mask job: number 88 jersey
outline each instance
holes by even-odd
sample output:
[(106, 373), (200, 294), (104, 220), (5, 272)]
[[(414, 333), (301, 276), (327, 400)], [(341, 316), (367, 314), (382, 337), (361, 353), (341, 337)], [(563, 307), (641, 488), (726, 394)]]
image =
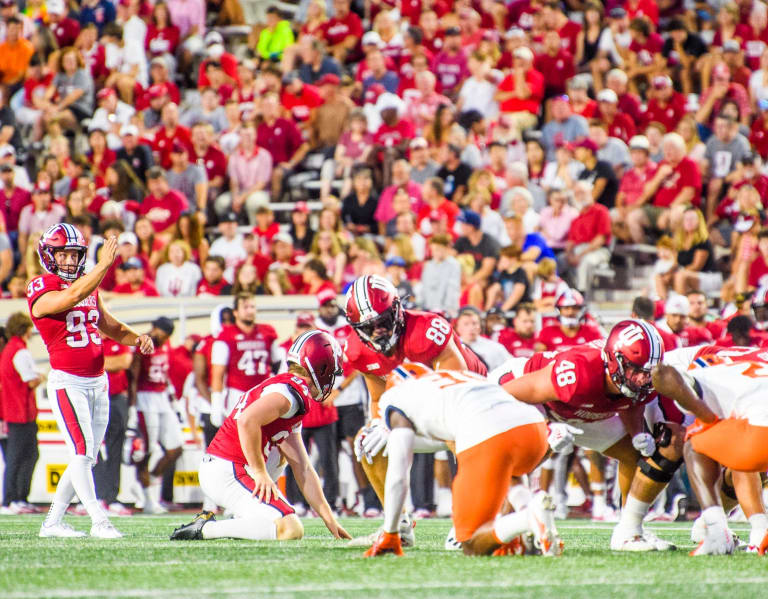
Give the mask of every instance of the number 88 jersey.
[[(412, 310), (403, 310), (405, 324), (394, 351), (391, 355), (384, 355), (375, 351), (364, 343), (356, 333), (350, 334), (345, 345), (345, 364), (362, 373), (384, 376), (390, 373), (405, 360), (433, 366), (435, 361), (446, 348), (454, 337), (454, 332), (447, 320), (434, 313)], [(487, 372), (485, 365), (472, 351), (467, 348), (456, 338), (455, 343), (467, 362), (469, 370), (485, 376)]]
[(35, 301), (48, 292), (57, 291), (68, 288), (70, 284), (54, 274), (45, 274), (32, 279), (27, 286), (27, 296), (31, 319), (39, 332), (48, 350), (52, 369), (83, 377), (96, 377), (104, 374), (104, 363), (102, 339), (98, 330), (100, 315), (98, 307), (98, 290), (94, 290), (91, 295), (69, 310), (37, 319), (31, 312)]

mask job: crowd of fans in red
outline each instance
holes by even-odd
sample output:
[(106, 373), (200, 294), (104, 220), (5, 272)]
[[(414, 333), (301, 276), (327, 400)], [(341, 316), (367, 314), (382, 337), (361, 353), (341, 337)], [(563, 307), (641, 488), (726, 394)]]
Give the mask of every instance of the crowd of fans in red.
[(103, 285), (103, 293), (171, 296), (316, 293), (326, 288), (341, 292), (360, 274), (389, 276), (409, 303), (454, 314), (464, 305), (507, 311), (531, 301), (541, 310), (551, 309), (562, 280), (584, 292), (592, 287), (596, 270), (611, 263), (616, 243), (658, 243), (658, 259), (646, 291), (659, 300), (698, 289), (732, 303), (768, 281), (768, 234), (762, 229), (768, 182), (762, 164), (768, 152), (768, 13), (764, 2), (713, 3), (618, 1), (371, 0), (302, 0), (291, 20), (271, 5), (247, 38), (233, 34), (245, 20), (239, 2), (108, 0), (28, 0), (21, 9), (15, 0), (0, 0), (0, 279), (5, 297), (23, 297), (26, 280), (39, 272), (35, 251), (40, 233), (59, 220), (76, 224), (90, 241), (92, 262), (105, 235), (119, 235), (119, 258)]

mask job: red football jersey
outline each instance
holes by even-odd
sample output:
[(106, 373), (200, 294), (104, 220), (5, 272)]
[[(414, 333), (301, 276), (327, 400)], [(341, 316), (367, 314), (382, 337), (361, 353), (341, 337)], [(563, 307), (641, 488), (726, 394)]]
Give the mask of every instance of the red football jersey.
[[(127, 392), (128, 387), (128, 382), (127, 371), (121, 369), (120, 371), (108, 372), (109, 390), (111, 396)], [(103, 345), (104, 357), (117, 356), (132, 353), (132, 348), (110, 340), (106, 340)]]
[(48, 292), (69, 288), (70, 283), (53, 274), (45, 274), (32, 279), (27, 286), (27, 296), (31, 319), (39, 332), (48, 350), (52, 369), (83, 377), (97, 377), (104, 373), (104, 363), (102, 339), (98, 329), (100, 314), (98, 307), (98, 290), (94, 290), (92, 294), (69, 310), (39, 318), (32, 315), (32, 307), (37, 299)]
[(266, 425), (261, 427), (263, 456), (266, 462), (272, 447), (278, 445), (292, 432), (299, 429), (300, 424), (305, 415), (309, 412), (313, 402), (307, 385), (301, 378), (289, 373), (282, 373), (266, 380), (243, 395), (223, 423), (207, 450), (209, 454), (231, 461), (237, 464), (246, 464), (247, 462), (242, 450), (236, 421), (241, 413), (252, 403), (260, 398), (263, 393), (269, 394), (274, 391), (269, 388), (274, 385), (287, 385), (298, 404), (298, 411), (289, 418), (280, 418)]
[[(447, 321), (442, 317), (433, 313), (411, 310), (404, 310), (405, 327), (399, 338), (394, 353), (388, 356), (378, 353), (363, 343), (357, 334), (349, 335), (344, 349), (345, 361), (354, 370), (364, 373), (385, 376), (406, 360), (431, 366), (443, 351), (448, 343), (454, 336), (453, 330)], [(464, 357), (470, 370), (484, 376), (487, 375), (487, 368), (475, 354), (456, 339), (456, 344)]]
[(706, 327), (692, 326), (687, 326), (678, 336), (682, 347), (690, 347), (707, 344), (712, 344), (714, 341), (712, 334)]
[(513, 357), (530, 357), (535, 353), (534, 349), (534, 345), (536, 341), (535, 337), (523, 338), (511, 328), (504, 328), (499, 333), (497, 341), (502, 344)]
[[(556, 420), (598, 421), (610, 418), (618, 411), (624, 410), (638, 403), (634, 400), (620, 395), (610, 396), (605, 391), (605, 365), (603, 361), (601, 349), (591, 344), (585, 344), (556, 354), (541, 352), (536, 354), (525, 363), (525, 373), (534, 372), (554, 363), (551, 375), (551, 382), (560, 400), (544, 404), (548, 413), (554, 416)], [(656, 396), (653, 395), (641, 403), (647, 403)]]
[(165, 342), (161, 347), (156, 347), (154, 353), (150, 355), (139, 354), (140, 360), (140, 368), (137, 380), (137, 391), (154, 392), (162, 392), (167, 389), (169, 382), (170, 357), (171, 353), (169, 342)]
[(544, 344), (547, 351), (564, 351), (589, 342), (604, 338), (599, 329), (592, 325), (586, 324), (582, 324), (574, 337), (569, 337), (564, 334), (559, 324), (544, 327), (537, 336), (536, 341)]
[(258, 385), (270, 376), (272, 363), (279, 360), (279, 356), (274, 355), (278, 348), (276, 341), (278, 336), (272, 325), (256, 324), (250, 333), (244, 332), (235, 325), (225, 325), (214, 343), (212, 351), (212, 363), (222, 364), (216, 353), (222, 350), (227, 357), (226, 364), (226, 386), (244, 392)]

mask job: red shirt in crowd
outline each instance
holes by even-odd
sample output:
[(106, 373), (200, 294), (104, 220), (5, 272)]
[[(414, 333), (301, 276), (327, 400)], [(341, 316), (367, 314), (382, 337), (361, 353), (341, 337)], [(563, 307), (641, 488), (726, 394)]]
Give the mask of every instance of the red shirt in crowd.
[(159, 164), (166, 170), (171, 167), (171, 149), (174, 142), (179, 142), (185, 147), (189, 155), (194, 155), (194, 148), (191, 139), (190, 129), (179, 125), (175, 129), (169, 130), (165, 127), (161, 127), (156, 134), (152, 146)]
[[(540, 104), (543, 98), (545, 82), (544, 77), (540, 72), (531, 67), (524, 76), (530, 92), (529, 98), (524, 99), (513, 97), (500, 102), (500, 111), (504, 113), (522, 112), (526, 111), (532, 114), (538, 114)], [(514, 73), (509, 73), (499, 85), (498, 90), (502, 92), (510, 92), (515, 91), (515, 78)]]
[(635, 135), (636, 127), (634, 121), (626, 114), (619, 112), (617, 112), (612, 121), (607, 124), (608, 136), (620, 139), (625, 143), (628, 143), (631, 138)]
[(151, 297), (158, 297), (159, 294), (155, 286), (152, 282), (145, 278), (145, 280), (138, 285), (133, 285), (127, 282), (115, 286), (111, 291), (117, 294), (132, 295), (137, 295)]
[(228, 162), (227, 156), (217, 147), (211, 144), (204, 155), (198, 155), (194, 149), (189, 155), (189, 160), (194, 163), (204, 168), (209, 182), (213, 181), (217, 177), (226, 178)]
[(749, 141), (755, 151), (764, 159), (768, 158), (768, 123), (766, 118), (757, 117), (752, 124), (751, 131), (749, 138)]
[(604, 235), (606, 245), (611, 237), (611, 221), (608, 209), (602, 204), (594, 203), (588, 208), (580, 213), (573, 221), (568, 236), (568, 240), (576, 245), (585, 243), (589, 243), (598, 235)]
[(565, 93), (565, 82), (575, 75), (574, 57), (570, 52), (562, 48), (558, 52), (554, 57), (546, 53), (537, 55), (534, 64), (534, 68), (542, 74), (549, 90), (559, 93)]
[(663, 37), (655, 33), (651, 33), (646, 41), (641, 44), (634, 40), (630, 43), (629, 50), (637, 55), (638, 62), (644, 66), (650, 66), (654, 61), (654, 56), (661, 53), (664, 43)]
[(150, 22), (147, 27), (145, 42), (145, 48), (152, 57), (167, 54), (175, 55), (180, 36), (179, 28), (171, 24), (162, 29), (158, 29), (154, 23)]
[(667, 131), (674, 131), (682, 118), (686, 113), (686, 100), (684, 95), (678, 92), (674, 92), (669, 101), (662, 105), (657, 98), (651, 98), (648, 103), (647, 108), (643, 116), (643, 122), (645, 126), (652, 122), (658, 122), (665, 126)]
[(14, 187), (10, 192), (6, 189), (0, 190), (0, 212), (5, 223), (6, 229), (9, 232), (17, 231), (20, 212), (25, 206), (31, 203), (31, 194), (27, 191), (18, 187)]
[(578, 38), (582, 29), (581, 25), (573, 21), (569, 20), (557, 31), (561, 39), (561, 45), (564, 50), (572, 56), (576, 54), (578, 47)]
[(407, 119), (400, 119), (394, 126), (390, 126), (383, 122), (374, 135), (373, 142), (376, 145), (381, 145), (387, 147), (395, 147), (407, 140), (415, 138), (415, 129), (413, 124)]
[(302, 144), (303, 140), (300, 131), (294, 123), (284, 118), (278, 118), (271, 126), (264, 121), (258, 126), (257, 133), (257, 144), (270, 152), (275, 166), (288, 162), (293, 156)]
[(759, 254), (753, 261), (750, 266), (748, 277), (748, 286), (757, 288), (768, 283), (768, 260), (761, 254)]
[(74, 19), (66, 16), (56, 23), (50, 23), (49, 28), (56, 39), (59, 48), (64, 48), (70, 46), (74, 46), (76, 40), (80, 33), (80, 24)]
[(361, 21), (358, 15), (350, 11), (344, 18), (333, 17), (327, 22), (325, 28), (325, 39), (330, 47), (340, 44), (349, 36), (353, 36), (359, 39), (363, 36), (363, 29)]
[(284, 90), (281, 95), (281, 103), (284, 108), (291, 113), (294, 120), (300, 122), (304, 122), (308, 120), (312, 110), (323, 104), (323, 100), (320, 95), (318, 90), (315, 86), (308, 84), (303, 84), (301, 92), (298, 96)]
[(189, 207), (186, 197), (179, 192), (171, 189), (164, 196), (159, 198), (153, 195), (147, 195), (139, 207), (138, 213), (143, 216), (146, 216), (152, 223), (155, 232), (159, 233), (164, 231), (175, 224), (183, 211), (184, 213)]
[[(698, 165), (690, 158), (686, 156), (673, 168), (673, 172), (662, 181), (654, 197), (654, 205), (660, 207), (666, 207), (670, 206), (676, 197), (687, 187), (694, 187), (694, 196), (691, 202), (697, 206), (700, 204), (701, 180), (701, 174)], [(669, 164), (665, 159), (658, 166)]]

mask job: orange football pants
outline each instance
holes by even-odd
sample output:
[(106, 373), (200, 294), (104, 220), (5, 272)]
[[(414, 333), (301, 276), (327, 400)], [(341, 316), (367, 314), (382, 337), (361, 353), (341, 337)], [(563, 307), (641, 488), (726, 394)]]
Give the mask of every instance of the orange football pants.
[(720, 421), (714, 425), (692, 436), (690, 440), (695, 451), (711, 458), (722, 465), (737, 471), (748, 472), (768, 471), (768, 427), (751, 425), (746, 419), (729, 418)]
[(494, 436), (457, 454), (458, 471), (452, 486), (453, 498), (453, 520), (456, 532), (456, 539), (461, 542), (468, 540), (481, 525), (494, 519), (501, 507), (510, 485), (511, 477), (529, 473), (540, 463), (548, 449), (546, 424), (542, 422), (519, 426)]

